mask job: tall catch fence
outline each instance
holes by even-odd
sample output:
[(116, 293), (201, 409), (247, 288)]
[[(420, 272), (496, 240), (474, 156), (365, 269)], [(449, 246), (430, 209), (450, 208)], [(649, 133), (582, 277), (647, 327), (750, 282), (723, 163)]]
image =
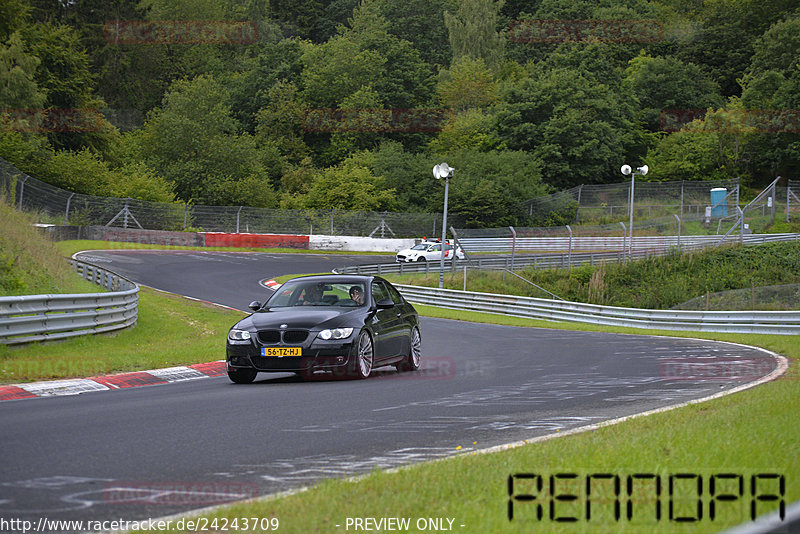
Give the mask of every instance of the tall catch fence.
[[(286, 210), (257, 208), (242, 206), (210, 206), (179, 202), (173, 203), (152, 202), (126, 198), (102, 197), (70, 192), (27, 175), (6, 161), (0, 158), (0, 193), (19, 209), (38, 213), (44, 218), (41, 222), (87, 226), (102, 226), (177, 231), (188, 230), (212, 232), (251, 233), (312, 234), (384, 237), (413, 237), (437, 233), (441, 227), (441, 213), (402, 213), (340, 210)], [(459, 216), (450, 214), (448, 220), (460, 222)]]
[[(738, 215), (736, 207), (741, 205), (740, 184), (738, 179), (728, 180), (649, 182), (637, 180), (635, 184), (633, 208), (634, 219), (660, 219), (677, 216), (684, 220), (709, 219), (715, 223), (726, 220), (735, 220)], [(564, 191), (528, 200), (519, 205), (521, 219), (542, 226), (590, 224), (598, 224), (627, 221), (630, 216), (630, 181), (613, 184), (583, 185)], [(800, 181), (788, 180), (786, 186), (778, 186), (776, 181), (769, 188), (770, 192), (749, 208), (748, 216), (754, 219), (752, 226), (762, 226), (772, 222), (779, 217), (789, 222), (792, 216), (800, 217)]]
[[(74, 193), (51, 185), (26, 174), (0, 157), (0, 192), (19, 209), (39, 213), (45, 223), (179, 231), (188, 230), (212, 232), (341, 235), (379, 237), (418, 237), (424, 235), (438, 235), (441, 231), (441, 213), (401, 213), (339, 210), (286, 210), (257, 208), (242, 206), (211, 206), (180, 202), (166, 203)], [(637, 181), (633, 204), (634, 234), (670, 232), (676, 236), (678, 220), (684, 227), (680, 229), (686, 235), (708, 235), (725, 234), (739, 219), (740, 188), (738, 180), (654, 182)], [(630, 213), (629, 182), (615, 184), (585, 185), (550, 195), (532, 199), (520, 204), (519, 220), (541, 224), (530, 231), (539, 235), (562, 235), (569, 226), (575, 235), (613, 236), (628, 228)], [(745, 220), (740, 232), (762, 232), (779, 218), (789, 221), (800, 217), (800, 181), (788, 180), (787, 186), (777, 186), (777, 179), (761, 196), (743, 208)], [(448, 220), (455, 227), (464, 226), (463, 218), (450, 212)]]
[[(539, 197), (523, 202), (520, 207), (524, 214), (534, 221), (552, 218), (556, 215), (567, 222), (593, 221), (600, 222), (620, 220), (629, 214), (630, 198), (630, 181), (612, 184), (597, 184), (583, 185), (547, 196)], [(728, 204), (737, 204), (739, 199), (739, 179), (727, 180), (654, 182), (637, 180), (635, 184), (634, 216), (641, 218), (658, 218), (676, 214), (682, 217), (703, 215), (707, 206), (711, 205), (711, 189), (724, 190), (730, 194)]]
[(800, 284), (779, 285), (756, 287), (709, 293), (694, 298), (671, 308), (678, 310), (711, 311), (738, 310), (757, 310), (766, 311), (789, 310), (800, 310)]

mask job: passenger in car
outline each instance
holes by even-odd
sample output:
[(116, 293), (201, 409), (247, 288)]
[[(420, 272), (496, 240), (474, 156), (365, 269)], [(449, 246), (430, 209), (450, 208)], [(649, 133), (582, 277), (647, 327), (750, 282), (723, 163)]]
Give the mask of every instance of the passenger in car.
[(352, 286), (349, 291), (350, 297), (356, 304), (360, 306), (364, 304), (364, 294), (363, 289), (359, 286)]

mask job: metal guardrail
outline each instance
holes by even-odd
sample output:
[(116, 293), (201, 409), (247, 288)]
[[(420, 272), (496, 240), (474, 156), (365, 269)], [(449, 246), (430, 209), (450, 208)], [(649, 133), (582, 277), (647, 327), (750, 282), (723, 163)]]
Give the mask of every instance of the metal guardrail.
[[(556, 237), (517, 237), (513, 246), (518, 250), (543, 251), (566, 250), (571, 246), (573, 250), (594, 251), (622, 250), (626, 247), (627, 237), (619, 236), (590, 237), (576, 236), (572, 239), (566, 235)], [(716, 235), (698, 236), (687, 235), (683, 236), (635, 236), (632, 250), (650, 252), (656, 250), (684, 249), (709, 247), (718, 244), (722, 236)], [(460, 237), (459, 241), (464, 249), (471, 253), (480, 252), (512, 252), (512, 237), (498, 238), (476, 238)], [(773, 241), (798, 239), (798, 234), (752, 234), (741, 237), (743, 244), (758, 244)], [(739, 242), (740, 236), (729, 237), (729, 242)]]
[(405, 298), (414, 303), (456, 309), (501, 314), (529, 318), (650, 329), (716, 332), (794, 335), (800, 334), (800, 311), (710, 311), (706, 312), (673, 310), (655, 310), (604, 306), (591, 304), (508, 295), (473, 292), (395, 284)]
[(108, 289), (109, 293), (56, 294), (0, 297), (0, 344), (18, 344), (36, 341), (52, 340), (116, 330), (134, 325), (138, 317), (138, 286), (133, 282), (112, 272), (87, 263), (72, 259), (71, 264), (82, 277)]
[[(640, 259), (657, 255), (663, 255), (675, 251), (701, 250), (718, 244), (719, 236), (708, 236), (716, 239), (707, 239), (694, 242), (681, 242), (680, 249), (675, 240), (674, 245), (652, 248), (635, 248), (632, 254), (623, 251), (546, 254), (535, 254), (498, 257), (483, 257), (472, 254), (468, 260), (445, 261), (446, 270), (457, 270), (465, 268), (469, 270), (511, 270), (532, 267), (538, 269), (568, 268), (586, 264), (595, 265), (606, 263), (621, 263), (630, 259)], [(347, 266), (336, 268), (335, 272), (342, 274), (374, 274), (378, 275), (439, 272), (439, 262), (390, 263)], [(800, 234), (766, 234), (745, 236), (744, 245), (757, 245), (771, 242), (800, 240)], [(549, 245), (551, 250), (559, 247), (559, 243), (566, 242), (561, 238), (539, 238), (538, 241), (554, 239), (554, 244)], [(460, 241), (469, 253), (479, 250), (489, 250), (489, 245), (467, 249), (466, 241)], [(613, 249), (616, 241), (610, 241), (605, 249)]]

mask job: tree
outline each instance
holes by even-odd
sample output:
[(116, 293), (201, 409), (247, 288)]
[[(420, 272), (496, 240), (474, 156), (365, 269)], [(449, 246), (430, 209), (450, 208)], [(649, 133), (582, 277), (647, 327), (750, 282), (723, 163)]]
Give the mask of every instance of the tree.
[(490, 68), (497, 68), (504, 58), (505, 38), (503, 33), (497, 31), (499, 13), (503, 6), (505, 0), (463, 0), (459, 4), (455, 14), (445, 11), (444, 16), (445, 24), (449, 32), (449, 37), (454, 61), (462, 57), (468, 57), (474, 59), (482, 58)]
[(434, 165), (440, 162), (434, 162), (432, 157), (422, 153), (416, 153), (409, 151), (398, 141), (384, 139), (377, 149), (373, 151), (369, 161), (372, 172), (375, 176), (383, 176), (387, 188), (395, 191), (395, 197), (397, 208), (402, 211), (422, 212), (435, 211), (441, 208), (433, 208), (430, 203), (432, 185), (428, 178)]
[(717, 85), (696, 65), (684, 63), (675, 58), (651, 57), (643, 53), (630, 61), (623, 82), (623, 90), (631, 92), (637, 99), (639, 104), (637, 115), (640, 121), (651, 131), (657, 131), (662, 128), (660, 122), (661, 114), (666, 110), (702, 110), (723, 106), (723, 99), (719, 94)]
[(26, 3), (21, 0), (4, 0), (0, 5), (0, 42), (4, 42), (15, 32), (26, 23), (29, 17), (30, 8)]
[(448, 66), (452, 57), (447, 28), (444, 23), (444, 12), (448, 0), (407, 0), (400, 2), (393, 0), (379, 0), (380, 11), (390, 23), (389, 32), (393, 35), (402, 40), (410, 42), (419, 53), (422, 60), (431, 65)]
[(386, 76), (385, 64), (387, 59), (375, 51), (362, 49), (357, 42), (340, 35), (321, 45), (305, 44), (302, 57), (303, 67), (301, 78), (304, 99), (311, 107), (322, 108), (337, 108), (346, 97), (358, 91), (367, 80), (373, 83)]
[(23, 42), (18, 31), (10, 36), (7, 44), (0, 44), (0, 109), (18, 110), (41, 107), (45, 100), (45, 96), (39, 89), (35, 79), (35, 74), (40, 62), (38, 58), (25, 52)]
[(706, 0), (696, 16), (700, 23), (696, 32), (679, 50), (679, 58), (705, 67), (720, 86), (723, 96), (737, 96), (741, 94), (741, 87), (738, 82), (748, 68), (754, 54), (756, 41), (772, 24), (800, 6), (797, 0)]
[(437, 89), (441, 103), (455, 111), (463, 111), (469, 109), (484, 109), (496, 103), (498, 99), (498, 84), (493, 74), (486, 66), (485, 61), (481, 58), (474, 59), (466, 56), (462, 57), (454, 61), (452, 66), (448, 69), (440, 71), (440, 80)]
[[(258, 121), (257, 116), (261, 110), (274, 106), (275, 91), (282, 93), (283, 89), (291, 83), (293, 99), (302, 69), (301, 57), (302, 51), (300, 43), (295, 40), (282, 40), (276, 43), (266, 42), (260, 44), (257, 55), (242, 61), (241, 70), (224, 74), (219, 77), (229, 90), (231, 106), (234, 116), (246, 131), (255, 133)], [(284, 97), (278, 97), (281, 101)]]
[[(39, 64), (36, 70), (35, 81), (39, 89), (45, 96), (43, 106), (56, 109), (58, 113), (95, 113), (105, 107), (105, 103), (93, 93), (95, 78), (77, 32), (69, 26), (63, 25), (56, 26), (48, 23), (37, 23), (24, 27), (21, 31), (26, 53), (39, 58)], [(86, 148), (103, 153), (109, 151), (112, 145), (118, 141), (117, 135), (110, 123), (104, 120), (98, 120), (88, 130), (73, 127), (69, 124), (65, 127), (48, 131), (47, 136), (50, 143), (54, 148), (76, 150)]]
[[(362, 0), (349, 22), (349, 26), (340, 27), (336, 36), (321, 45), (306, 43), (302, 59), (304, 66), (300, 81), (303, 99), (307, 102), (311, 111), (326, 116), (345, 105), (352, 109), (358, 100), (377, 107), (363, 110), (367, 113), (383, 108), (403, 111), (430, 104), (433, 80), (430, 67), (421, 60), (418, 53), (409, 42), (400, 40), (388, 32), (388, 23), (378, 10), (376, 0)], [(318, 164), (333, 165), (341, 156), (340, 152), (330, 150), (328, 130), (307, 133), (306, 140), (318, 155)], [(390, 127), (386, 132), (368, 131), (378, 144), (380, 137), (407, 137), (408, 144), (421, 142), (406, 133), (392, 133)]]
[(747, 137), (747, 152), (752, 155), (753, 173), (765, 184), (777, 175), (796, 176), (800, 168), (800, 128), (798, 124), (797, 110), (800, 106), (800, 31), (800, 15), (776, 23), (755, 42), (752, 60), (742, 81), (742, 90), (741, 104), (748, 121), (755, 126), (755, 131)]
[(307, 110), (307, 105), (299, 99), (296, 86), (293, 82), (278, 81), (266, 94), (267, 104), (256, 114), (256, 139), (259, 144), (273, 144), (282, 156), (294, 164), (308, 157), (310, 151), (303, 138), (303, 130), (304, 120)]
[[(482, 152), (466, 149), (448, 154), (448, 162), (456, 169), (454, 177), (450, 181), (450, 203), (449, 212), (461, 218), (468, 227), (493, 227), (517, 224), (522, 211), (518, 207), (520, 202), (546, 193), (549, 189), (541, 183), (541, 163), (530, 154), (518, 151), (500, 151)], [(439, 188), (436, 194), (430, 196), (430, 211), (438, 211), (443, 201), (443, 188)]]
[(496, 130), (509, 149), (529, 151), (545, 165), (542, 170), (545, 182), (559, 188), (566, 188), (585, 183), (601, 183), (618, 180), (619, 162), (625, 160), (637, 141), (637, 136), (633, 129), (633, 103), (627, 95), (615, 93), (592, 77), (571, 69), (553, 69), (535, 68), (530, 75), (509, 85), (496, 111)]
[(356, 155), (340, 164), (326, 169), (314, 179), (304, 200), (304, 207), (319, 209), (338, 209), (364, 211), (380, 211), (389, 210), (394, 207), (394, 190), (384, 188), (384, 181), (382, 177), (374, 176), (368, 166), (363, 163), (367, 155)]
[(340, 161), (348, 155), (357, 151), (374, 148), (380, 139), (379, 135), (388, 125), (386, 114), (381, 111), (382, 106), (378, 93), (370, 86), (363, 86), (359, 90), (344, 99), (339, 108), (342, 112), (355, 118), (345, 130), (332, 132), (330, 139), (329, 154), (326, 159), (333, 161)]
[[(201, 76), (191, 80), (181, 80), (174, 83), (164, 99), (163, 107), (150, 114), (138, 141), (144, 161), (157, 172), (175, 183), (176, 191), (180, 198), (208, 204), (241, 203), (242, 196), (237, 184), (242, 180), (258, 177), (264, 180), (262, 186), (269, 189), (269, 180), (277, 180), (273, 173), (279, 173), (279, 159), (277, 154), (257, 145), (255, 138), (249, 134), (241, 132), (239, 125), (232, 116), (229, 104), (229, 95), (224, 87), (212, 77)], [(270, 195), (270, 204), (277, 201)]]
[(496, 118), (477, 109), (472, 109), (457, 114), (451, 115), (445, 123), (435, 139), (430, 142), (429, 147), (430, 151), (437, 154), (446, 155), (460, 149), (471, 149), (484, 152), (499, 148), (502, 144), (493, 128)]

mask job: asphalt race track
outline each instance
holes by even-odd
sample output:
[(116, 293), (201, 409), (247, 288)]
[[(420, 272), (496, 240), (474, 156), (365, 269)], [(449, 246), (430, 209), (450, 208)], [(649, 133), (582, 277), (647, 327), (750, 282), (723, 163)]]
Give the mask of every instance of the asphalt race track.
[[(39, 517), (88, 520), (156, 518), (224, 502), (299, 487), (324, 477), (352, 475), (545, 435), (712, 395), (756, 379), (753, 372), (723, 372), (704, 380), (685, 379), (680, 366), (689, 362), (694, 368), (758, 369), (758, 377), (770, 373), (778, 363), (765, 352), (735, 345), (697, 340), (521, 328), (422, 318), (423, 368), (419, 374), (380, 370), (367, 381), (314, 380), (306, 383), (288, 374), (263, 374), (251, 385), (234, 385), (225, 377), (64, 397), (37, 398), (0, 403), (0, 516), (38, 521)], [(263, 300), (269, 293), (258, 281), (287, 273), (329, 271), (332, 267), (356, 262), (375, 263), (375, 256), (336, 256), (246, 253), (121, 251), (89, 252), (82, 257), (147, 285), (242, 309), (252, 300)], [(225, 339), (219, 338), (219, 356), (224, 358)], [(497, 483), (503, 484), (507, 473), (499, 473)]]

